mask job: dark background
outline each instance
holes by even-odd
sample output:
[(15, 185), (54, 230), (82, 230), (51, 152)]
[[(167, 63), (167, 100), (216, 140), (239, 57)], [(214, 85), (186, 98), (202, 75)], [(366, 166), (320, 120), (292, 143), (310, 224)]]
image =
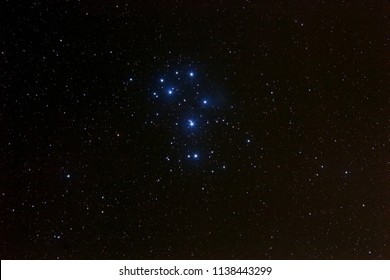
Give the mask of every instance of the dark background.
[[(389, 120), (388, 48), (389, 38), (389, 5), (387, 1), (221, 1), (5, 1), (1, 4), (0, 111), (0, 255), (2, 259), (329, 259), (390, 259)], [(178, 90), (170, 98), (160, 86), (160, 77)], [(187, 127), (190, 119), (195, 121), (195, 127)]]

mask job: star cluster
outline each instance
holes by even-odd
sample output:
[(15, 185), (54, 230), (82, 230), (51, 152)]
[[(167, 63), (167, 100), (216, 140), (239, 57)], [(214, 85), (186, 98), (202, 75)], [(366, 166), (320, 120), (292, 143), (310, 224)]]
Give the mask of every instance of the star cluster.
[[(192, 161), (197, 161), (201, 159), (209, 166), (201, 171), (209, 173), (219, 169), (226, 169), (226, 164), (222, 163), (231, 157), (226, 157), (220, 156), (218, 161), (214, 150), (221, 150), (223, 145), (222, 141), (216, 141), (212, 137), (216, 130), (223, 131), (224, 135), (229, 134), (230, 140), (235, 134), (240, 135), (239, 127), (230, 124), (223, 112), (223, 107), (218, 100), (217, 96), (223, 94), (221, 89), (217, 90), (207, 82), (209, 75), (202, 75), (193, 71), (184, 70), (180, 71), (172, 71), (169, 66), (165, 74), (160, 75), (159, 82), (151, 82), (152, 86), (146, 92), (145, 99), (154, 105), (150, 115), (157, 120), (145, 121), (145, 125), (150, 125), (157, 128), (156, 126), (160, 127), (159, 123), (164, 122), (166, 123), (165, 129), (168, 135), (166, 143), (160, 143), (167, 146), (165, 158), (171, 160), (176, 164), (176, 168), (182, 173), (184, 172), (185, 159)], [(243, 138), (249, 133), (242, 133)]]

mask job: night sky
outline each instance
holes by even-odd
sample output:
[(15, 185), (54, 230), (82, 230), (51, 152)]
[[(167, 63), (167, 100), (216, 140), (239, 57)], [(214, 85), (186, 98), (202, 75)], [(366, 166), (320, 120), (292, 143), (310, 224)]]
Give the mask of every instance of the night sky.
[(0, 258), (8, 259), (390, 259), (390, 251), (389, 52), (389, 3), (381, 0), (355, 1), (119, 1), (12, 1), (4, 1), (1, 8), (0, 105)]

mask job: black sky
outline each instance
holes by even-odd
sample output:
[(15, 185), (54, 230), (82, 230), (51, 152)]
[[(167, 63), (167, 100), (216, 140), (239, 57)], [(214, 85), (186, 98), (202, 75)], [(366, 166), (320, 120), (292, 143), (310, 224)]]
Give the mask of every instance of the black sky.
[(390, 259), (389, 122), (389, 86), (388, 82), (389, 4), (383, 1), (221, 1), (49, 1), (4, 1), (1, 11), (0, 109), (0, 234), (2, 259), (371, 259)]

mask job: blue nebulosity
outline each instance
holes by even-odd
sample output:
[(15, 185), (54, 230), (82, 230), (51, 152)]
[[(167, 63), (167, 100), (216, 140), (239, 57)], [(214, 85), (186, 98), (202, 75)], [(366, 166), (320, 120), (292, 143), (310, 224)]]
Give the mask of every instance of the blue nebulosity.
[[(168, 125), (172, 128), (178, 126), (179, 123), (184, 123), (186, 130), (184, 134), (180, 135), (172, 135), (172, 138), (177, 139), (181, 139), (179, 145), (184, 147), (195, 144), (193, 148), (197, 149), (200, 145), (207, 149), (210, 144), (205, 140), (205, 130), (201, 129), (198, 124), (198, 120), (201, 120), (206, 125), (213, 123), (224, 123), (218, 118), (213, 120), (209, 119), (209, 112), (205, 110), (209, 105), (209, 98), (205, 96), (202, 98), (198, 99), (198, 96), (204, 92), (209, 92), (210, 88), (204, 88), (203, 84), (192, 70), (182, 71), (175, 70), (172, 72), (163, 73), (160, 77), (158, 82), (173, 86), (162, 86), (158, 87), (152, 91), (153, 97), (157, 98), (163, 94), (167, 97), (170, 97), (174, 95), (180, 97), (173, 99), (171, 98), (167, 99), (161, 98), (161, 104), (167, 109), (170, 116), (176, 116), (175, 121)], [(199, 153), (190, 152), (190, 153), (184, 155), (189, 159), (196, 160), (200, 159)], [(189, 77), (197, 84), (189, 83), (185, 76)], [(188, 118), (185, 118), (186, 115), (192, 117)], [(170, 145), (174, 146), (173, 141)], [(169, 103), (164, 103), (164, 101)]]
[[(197, 103), (196, 99), (192, 98), (199, 94), (196, 88), (187, 84), (184, 79), (181, 81), (182, 76), (180, 71), (175, 70), (172, 74), (175, 75), (164, 75), (163, 74), (164, 78), (159, 78), (159, 83), (176, 83), (181, 80), (179, 87), (161, 87), (152, 93), (155, 98), (158, 98), (160, 93), (164, 93), (169, 96), (172, 96), (175, 92), (183, 97), (182, 99), (172, 100), (175, 103), (169, 103), (176, 107), (171, 107), (171, 114), (175, 114), (178, 107), (181, 111), (185, 110), (191, 111), (191, 114), (195, 113), (199, 118), (202, 114), (201, 110), (202, 106), (193, 107), (194, 101)], [(197, 125), (193, 118), (186, 120), (187, 128), (193, 128)], [(198, 159), (199, 155), (197, 153), (187, 154), (187, 158)], [(181, 72), (186, 73), (189, 77), (194, 78), (196, 74), (192, 71), (187, 72)], [(200, 101), (203, 106), (208, 104), (207, 98)], [(178, 122), (175, 122), (175, 124), (171, 124), (177, 126)], [(178, 121), (179, 121), (180, 116), (178, 116)]]

